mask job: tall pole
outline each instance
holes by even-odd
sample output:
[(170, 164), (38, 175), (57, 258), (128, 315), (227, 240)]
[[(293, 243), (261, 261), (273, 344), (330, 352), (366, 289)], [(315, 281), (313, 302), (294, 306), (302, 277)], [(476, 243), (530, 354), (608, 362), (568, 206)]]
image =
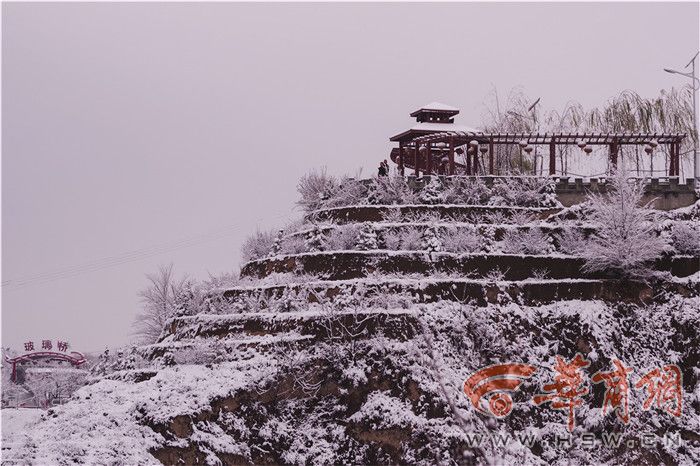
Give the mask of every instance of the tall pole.
[(697, 94), (698, 86), (700, 86), (700, 80), (696, 75), (696, 62), (700, 52), (695, 54), (691, 60), (685, 67), (686, 68), (692, 64), (692, 73), (678, 71), (672, 69), (664, 68), (664, 71), (675, 74), (679, 74), (686, 77), (691, 78), (692, 82), (693, 100), (693, 130), (694, 128), (696, 138), (693, 142), (693, 157), (694, 169), (693, 169), (696, 186), (700, 181), (700, 162), (698, 159), (698, 138), (699, 134), (697, 120), (697, 107), (698, 103), (697, 98)]
[(696, 75), (696, 61), (698, 57), (697, 53), (692, 60), (692, 78), (693, 100), (693, 122), (695, 131), (694, 152), (694, 177), (696, 181), (696, 187), (697, 189), (697, 184), (700, 180), (700, 170), (698, 158), (698, 138), (700, 135), (698, 132), (697, 115), (697, 107), (698, 103), (697, 96), (698, 79)]

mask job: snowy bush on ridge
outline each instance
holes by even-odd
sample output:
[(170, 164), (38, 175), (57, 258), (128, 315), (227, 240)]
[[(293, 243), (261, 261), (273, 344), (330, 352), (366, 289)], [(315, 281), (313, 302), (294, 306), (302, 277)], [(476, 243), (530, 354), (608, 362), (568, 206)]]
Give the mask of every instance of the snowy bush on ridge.
[(306, 252), (306, 247), (305, 242), (303, 237), (297, 235), (284, 238), (282, 242), (280, 253), (283, 254), (298, 254)]
[(518, 225), (525, 225), (532, 222), (534, 218), (532, 214), (521, 210), (517, 210), (511, 213), (510, 219), (510, 223)]
[(696, 255), (700, 255), (700, 228), (684, 223), (677, 223), (672, 227), (671, 234), (671, 239), (673, 247), (681, 254)]
[(442, 218), (440, 212), (433, 210), (428, 210), (426, 211), (418, 211), (410, 213), (404, 215), (406, 222), (411, 223), (436, 223), (442, 221)]
[(241, 248), (241, 259), (243, 263), (267, 257), (274, 243), (275, 235), (271, 232), (258, 230), (253, 234), (247, 237)]
[(268, 252), (268, 257), (274, 257), (278, 255), (281, 251), (283, 238), (284, 234), (284, 230), (280, 229), (275, 237), (272, 245), (271, 246), (269, 254)]
[(422, 242), (422, 234), (419, 229), (414, 228), (410, 228), (401, 232), (400, 237), (401, 250), (421, 250)]
[(592, 221), (598, 225), (598, 230), (582, 253), (586, 261), (583, 269), (588, 272), (607, 271), (623, 276), (647, 276), (651, 271), (645, 265), (661, 256), (666, 246), (662, 238), (656, 233), (654, 220), (657, 215), (648, 205), (641, 205), (643, 194), (643, 185), (637, 181), (629, 182), (626, 170), (620, 169), (609, 180), (608, 194), (588, 194), (590, 205)]
[(491, 195), (488, 205), (503, 206), (540, 207), (562, 207), (556, 198), (555, 191), (555, 183), (553, 179), (546, 177), (537, 177), (526, 176), (503, 179), (496, 179), (491, 189)]
[(586, 239), (579, 229), (566, 226), (564, 226), (561, 233), (558, 236), (559, 251), (565, 254), (576, 256), (582, 254), (586, 247)]
[(373, 250), (378, 248), (378, 240), (376, 232), (372, 223), (366, 222), (362, 227), (360, 231), (356, 248), (357, 249), (362, 251)]
[(336, 184), (338, 184), (337, 188), (327, 193), (327, 197), (324, 207), (338, 207), (364, 204), (367, 195), (367, 191), (364, 185), (356, 179), (345, 176)]
[(545, 234), (538, 228), (531, 228), (526, 231), (515, 229), (508, 229), (505, 234), (501, 243), (501, 249), (504, 253), (511, 254), (546, 255), (551, 253), (554, 249), (551, 238)]
[(305, 240), (304, 244), (306, 251), (311, 252), (316, 252), (323, 251), (325, 247), (325, 237), (323, 232), (320, 227), (317, 225), (305, 235)]
[(508, 216), (502, 211), (498, 210), (494, 210), (486, 213), (483, 218), (487, 223), (494, 224), (504, 224), (508, 223)]
[(327, 200), (333, 196), (338, 191), (338, 180), (331, 175), (328, 175), (324, 166), (320, 171), (313, 170), (301, 177), (298, 184), (297, 189), (301, 197), (297, 203), (308, 212), (322, 208)]
[(448, 228), (443, 238), (444, 249), (449, 252), (458, 253), (472, 253), (479, 252), (483, 247), (485, 243), (481, 236), (472, 228)]
[(383, 233), (384, 244), (387, 250), (397, 250), (401, 249), (401, 238), (400, 229), (390, 228), (386, 228)]
[(446, 183), (443, 195), (445, 203), (452, 204), (482, 205), (486, 204), (490, 195), (490, 190), (482, 180), (483, 179), (477, 177), (473, 178), (467, 177), (450, 177)]
[(326, 241), (326, 248), (329, 250), (350, 250), (355, 248), (359, 239), (359, 232), (360, 228), (354, 224), (349, 224), (347, 225), (341, 225), (331, 230), (328, 234)]
[(433, 204), (439, 204), (443, 202), (442, 184), (437, 176), (432, 176), (427, 184), (424, 185), (420, 192), (418, 197), (420, 202), (426, 204), (432, 205)]
[(422, 239), (422, 249), (430, 253), (443, 251), (443, 247), (442, 243), (438, 229), (434, 224), (423, 230)]
[(407, 204), (415, 203), (417, 197), (414, 191), (408, 184), (404, 178), (400, 176), (383, 176), (381, 177), (375, 177), (371, 179), (371, 183), (368, 188), (367, 201), (369, 204), (382, 205)]

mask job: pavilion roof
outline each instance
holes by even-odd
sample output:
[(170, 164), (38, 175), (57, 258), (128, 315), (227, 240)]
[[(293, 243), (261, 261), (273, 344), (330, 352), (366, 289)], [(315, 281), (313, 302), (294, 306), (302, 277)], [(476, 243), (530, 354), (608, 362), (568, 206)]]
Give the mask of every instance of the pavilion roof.
[(459, 109), (448, 105), (437, 102), (432, 102), (425, 105), (411, 113), (410, 116), (415, 117), (420, 113), (426, 111), (449, 113), (455, 115), (459, 113)]
[(390, 138), (390, 141), (413, 140), (417, 137), (435, 134), (457, 133), (482, 134), (481, 132), (471, 127), (452, 123), (422, 122), (411, 127), (410, 129)]

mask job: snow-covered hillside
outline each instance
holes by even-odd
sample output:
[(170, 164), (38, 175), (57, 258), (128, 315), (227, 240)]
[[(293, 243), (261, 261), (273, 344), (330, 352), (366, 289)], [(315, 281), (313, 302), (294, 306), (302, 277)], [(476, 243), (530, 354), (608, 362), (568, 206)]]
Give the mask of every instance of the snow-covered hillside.
[[(332, 180), (314, 180), (321, 190), (301, 189), (308, 216), (279, 232), (254, 234), (244, 248), (248, 259), (237, 279), (199, 284), (191, 289), (188, 302), (168, 323), (157, 343), (139, 348), (140, 363), (106, 375), (76, 392), (71, 402), (47, 411), (36, 425), (4, 452), (3, 462), (46, 464), (473, 464), (695, 464), (700, 463), (700, 388), (699, 384), (700, 252), (696, 246), (698, 207), (663, 213), (634, 208), (610, 213), (618, 229), (610, 229), (595, 203), (566, 209), (556, 203), (547, 180), (529, 180), (489, 187), (478, 180), (431, 182), (417, 194), (401, 180), (391, 179), (341, 187)], [(533, 367), (532, 375), (508, 390), (511, 413), (501, 419), (483, 412), (464, 394), (464, 380), (484, 368), (508, 362)], [(532, 400), (554, 381), (560, 362), (574, 361), (577, 355), (588, 364), (575, 374), (581, 391), (571, 411)], [(678, 414), (669, 408), (670, 397), (648, 407), (643, 375), (677, 365), (682, 376)], [(606, 384), (593, 378), (614, 368), (617, 360), (630, 369), (626, 423), (607, 403)], [(641, 243), (647, 252), (638, 261), (633, 254)], [(586, 254), (595, 247), (602, 266)], [(633, 275), (618, 268), (627, 263)]]

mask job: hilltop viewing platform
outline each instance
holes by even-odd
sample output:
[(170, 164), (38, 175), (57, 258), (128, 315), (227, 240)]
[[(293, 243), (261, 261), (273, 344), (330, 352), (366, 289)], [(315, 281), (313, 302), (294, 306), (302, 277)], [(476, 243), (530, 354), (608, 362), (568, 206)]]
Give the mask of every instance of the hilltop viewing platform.
[[(415, 176), (436, 174), (443, 175), (491, 175), (524, 174), (572, 177), (595, 177), (610, 173), (627, 159), (636, 164), (636, 176), (652, 178), (677, 178), (682, 176), (681, 146), (688, 135), (684, 133), (570, 132), (539, 132), (483, 131), (455, 123), (454, 117), (459, 114), (459, 109), (434, 101), (409, 114), (416, 119), (416, 125), (390, 138), (390, 142), (397, 142), (399, 146), (391, 150), (390, 157), (401, 174), (405, 174), (408, 168)], [(603, 171), (575, 174), (568, 167), (570, 157), (586, 161), (583, 165)], [(657, 161), (656, 170), (653, 163), (656, 157)]]

